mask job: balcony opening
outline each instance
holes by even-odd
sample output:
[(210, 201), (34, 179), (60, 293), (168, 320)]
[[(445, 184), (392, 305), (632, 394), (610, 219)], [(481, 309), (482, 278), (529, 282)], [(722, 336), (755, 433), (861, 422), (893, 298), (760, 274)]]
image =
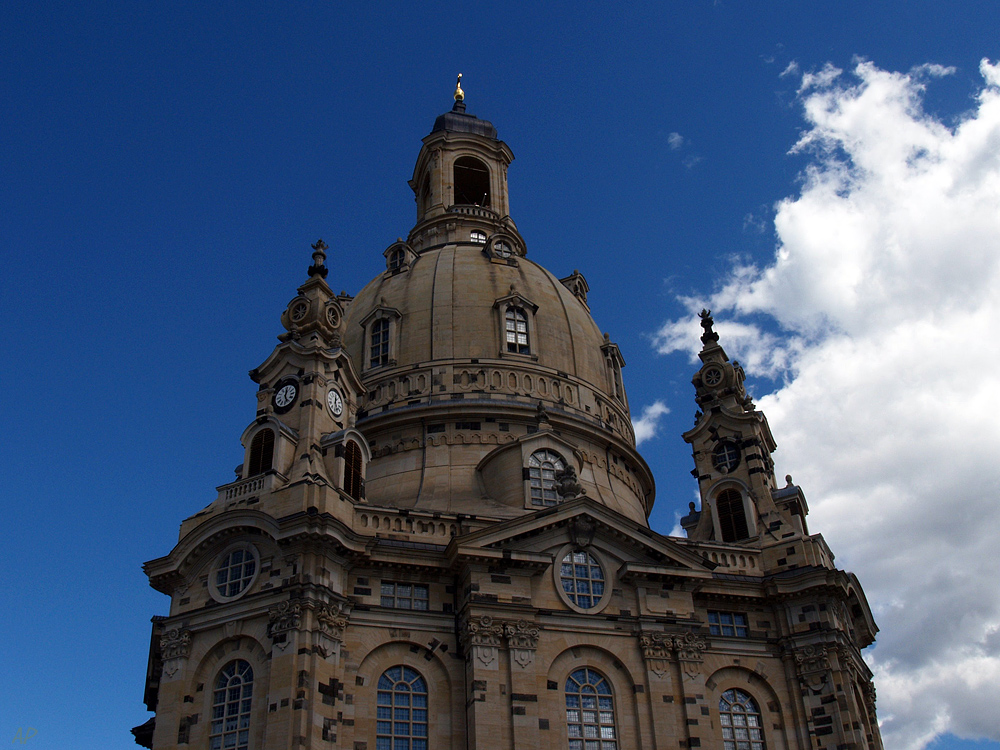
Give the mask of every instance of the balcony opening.
[(456, 159), (454, 166), (454, 188), (455, 204), (464, 205), (472, 205), (489, 208), (491, 204), (490, 187), (490, 174), (488, 168), (480, 160), (466, 156)]

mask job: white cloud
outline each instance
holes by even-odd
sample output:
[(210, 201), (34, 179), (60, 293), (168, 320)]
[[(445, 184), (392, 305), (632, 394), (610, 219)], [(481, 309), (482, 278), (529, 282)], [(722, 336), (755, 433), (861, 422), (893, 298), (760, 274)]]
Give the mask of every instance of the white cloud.
[(658, 400), (652, 404), (644, 407), (640, 418), (632, 422), (637, 445), (655, 436), (659, 425), (659, 421), (662, 416), (668, 414), (670, 410), (662, 401)]
[(979, 68), (985, 82), (973, 109), (950, 127), (922, 110), (924, 88), (953, 69), (928, 64), (906, 73), (887, 72), (861, 60), (848, 75), (828, 64), (818, 73), (803, 73), (800, 94), (807, 129), (792, 150), (811, 156), (800, 192), (775, 205), (776, 254), (765, 267), (736, 265), (717, 291), (684, 301), (692, 316), (665, 324), (655, 340), (659, 351), (697, 350), (699, 329), (693, 313), (703, 306), (713, 308), (723, 345), (751, 372), (776, 377), (782, 386), (758, 400), (780, 445), (778, 473), (791, 472), (810, 497), (812, 529), (824, 533), (843, 565), (859, 573), (882, 630), (868, 657), (875, 673), (885, 747), (906, 750), (922, 748), (943, 732), (1000, 740), (992, 690), (1000, 678), (1000, 566), (996, 547), (1000, 532), (1000, 421), (993, 416), (1000, 381), (1000, 68), (984, 60)]
[(667, 137), (668, 144), (671, 150), (678, 150), (684, 145), (685, 141), (684, 137), (680, 134), (676, 132), (671, 132)]

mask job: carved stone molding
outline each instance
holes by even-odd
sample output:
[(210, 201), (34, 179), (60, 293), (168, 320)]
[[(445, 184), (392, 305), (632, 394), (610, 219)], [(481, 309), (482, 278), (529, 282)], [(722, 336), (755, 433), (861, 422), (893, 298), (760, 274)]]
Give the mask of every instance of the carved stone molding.
[(301, 623), (302, 600), (293, 600), (279, 603), (269, 609), (268, 634), (272, 639), (279, 634), (298, 629)]
[(340, 602), (320, 605), (316, 611), (316, 618), (320, 631), (332, 640), (338, 642), (342, 642), (345, 630), (348, 623), (348, 614), (346, 606)]
[(190, 655), (191, 639), (191, 632), (188, 630), (183, 630), (175, 628), (165, 632), (160, 640), (160, 645), (161, 657), (164, 661), (181, 658), (185, 658)]
[(526, 668), (533, 663), (538, 644), (539, 628), (525, 620), (519, 620), (515, 623), (505, 623), (503, 627), (512, 660), (522, 668)]
[(657, 677), (663, 677), (667, 672), (669, 663), (673, 654), (673, 637), (665, 633), (653, 632), (645, 632), (640, 634), (639, 639), (644, 660)]
[(501, 645), (504, 632), (503, 624), (489, 616), (481, 616), (473, 618), (466, 622), (463, 629), (462, 638), (466, 650), (486, 668), (496, 668), (498, 649)]
[(708, 643), (704, 637), (689, 632), (682, 635), (675, 635), (672, 639), (672, 645), (685, 676), (693, 681), (701, 671), (701, 666)]
[(797, 672), (801, 682), (814, 690), (820, 690), (827, 680), (827, 675), (831, 669), (831, 665), (825, 645), (808, 645), (794, 650), (793, 654)]
[(160, 648), (162, 663), (162, 672), (169, 678), (175, 674), (190, 654), (192, 636), (190, 630), (174, 628), (165, 632), (160, 639)]

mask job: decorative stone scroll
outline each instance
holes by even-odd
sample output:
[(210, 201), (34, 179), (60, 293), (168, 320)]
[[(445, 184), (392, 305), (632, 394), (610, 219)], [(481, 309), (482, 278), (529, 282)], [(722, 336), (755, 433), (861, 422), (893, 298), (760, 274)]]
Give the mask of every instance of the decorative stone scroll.
[(174, 628), (165, 632), (160, 640), (160, 651), (163, 664), (163, 671), (168, 677), (172, 677), (178, 670), (186, 658), (190, 655), (191, 643), (191, 631)]
[(316, 611), (316, 617), (320, 632), (334, 641), (339, 643), (343, 641), (344, 632), (348, 623), (347, 608), (344, 603), (338, 602), (320, 605)]
[(831, 666), (826, 647), (818, 643), (818, 645), (808, 645), (793, 651), (797, 672), (801, 682), (814, 690), (820, 690), (825, 682)]
[(539, 628), (523, 619), (513, 623), (504, 623), (504, 630), (511, 659), (521, 667), (526, 668), (533, 663), (538, 644)]
[(501, 645), (504, 632), (503, 624), (489, 616), (481, 616), (473, 618), (465, 623), (462, 635), (463, 643), (466, 650), (485, 667), (494, 669), (497, 658), (498, 649)]
[(648, 666), (657, 676), (662, 678), (667, 672), (669, 662), (672, 656), (673, 649), (672, 644), (672, 636), (663, 633), (653, 632), (645, 632), (640, 634), (639, 638), (643, 656)]
[(268, 636), (273, 639), (278, 635), (298, 629), (301, 623), (302, 600), (292, 600), (279, 603), (269, 609)]
[(703, 654), (707, 647), (707, 640), (703, 637), (689, 632), (682, 635), (673, 635), (672, 642), (677, 658), (686, 677), (693, 680), (701, 672), (701, 664), (704, 658)]

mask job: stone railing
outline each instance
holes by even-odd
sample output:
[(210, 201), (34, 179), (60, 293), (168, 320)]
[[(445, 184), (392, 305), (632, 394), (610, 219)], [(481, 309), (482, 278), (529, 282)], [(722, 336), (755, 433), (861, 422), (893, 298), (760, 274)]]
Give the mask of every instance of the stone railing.
[(269, 473), (255, 476), (217, 487), (219, 494), (218, 499), (230, 502), (243, 500), (250, 496), (270, 491), (274, 485), (277, 474)]
[(498, 221), (500, 217), (498, 213), (486, 208), (474, 205), (469, 205), (458, 204), (450, 206), (446, 209), (448, 213), (455, 213), (483, 218), (493, 221)]

